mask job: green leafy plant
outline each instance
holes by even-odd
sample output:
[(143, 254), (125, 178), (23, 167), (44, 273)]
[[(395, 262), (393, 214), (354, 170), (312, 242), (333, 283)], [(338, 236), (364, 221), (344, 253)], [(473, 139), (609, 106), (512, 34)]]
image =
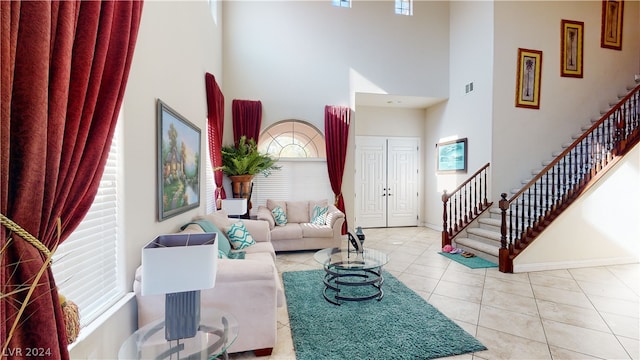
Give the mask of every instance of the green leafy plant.
[(215, 168), (222, 170), (227, 176), (248, 175), (254, 175), (261, 173), (267, 176), (274, 170), (278, 170), (282, 167), (276, 165), (277, 160), (268, 154), (259, 152), (256, 143), (254, 139), (247, 139), (246, 136), (242, 136), (237, 145), (229, 145), (223, 146), (221, 150), (222, 158), (222, 166)]

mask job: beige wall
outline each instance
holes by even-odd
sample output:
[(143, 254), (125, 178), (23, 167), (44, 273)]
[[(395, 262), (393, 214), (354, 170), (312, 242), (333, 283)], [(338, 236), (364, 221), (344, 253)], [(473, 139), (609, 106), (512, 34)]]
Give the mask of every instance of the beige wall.
[(599, 266), (624, 263), (636, 263), (640, 261), (640, 189), (640, 145), (636, 145), (634, 149), (619, 163), (554, 221), (543, 233), (514, 260), (514, 272), (530, 271), (591, 266)]

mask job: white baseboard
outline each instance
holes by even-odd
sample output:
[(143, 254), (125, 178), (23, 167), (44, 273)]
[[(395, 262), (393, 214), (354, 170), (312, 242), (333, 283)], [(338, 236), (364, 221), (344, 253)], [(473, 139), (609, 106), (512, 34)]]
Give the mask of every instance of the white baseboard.
[(552, 270), (577, 268), (606, 266), (639, 263), (640, 259), (636, 257), (631, 256), (627, 257), (612, 258), (600, 259), (595, 259), (575, 261), (565, 261), (544, 263), (528, 264), (514, 264), (513, 269), (514, 273), (530, 272)]

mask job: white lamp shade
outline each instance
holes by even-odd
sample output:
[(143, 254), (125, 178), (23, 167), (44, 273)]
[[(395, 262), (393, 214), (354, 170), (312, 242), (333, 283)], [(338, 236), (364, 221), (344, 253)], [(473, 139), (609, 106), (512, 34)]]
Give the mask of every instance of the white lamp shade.
[(215, 284), (218, 254), (218, 244), (215, 233), (198, 233), (194, 234), (172, 234), (159, 236), (145, 246), (142, 251), (142, 295), (164, 294), (213, 288)]
[(242, 198), (240, 199), (222, 199), (222, 208), (227, 211), (228, 215), (243, 215), (247, 213), (247, 199)]

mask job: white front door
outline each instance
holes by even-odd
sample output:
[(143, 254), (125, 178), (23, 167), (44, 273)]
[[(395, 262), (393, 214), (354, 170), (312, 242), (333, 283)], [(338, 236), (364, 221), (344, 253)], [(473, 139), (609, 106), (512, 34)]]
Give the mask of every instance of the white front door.
[(412, 226), (417, 226), (418, 202), (418, 152), (419, 140), (414, 138), (402, 139), (394, 138), (387, 141), (387, 152), (388, 156), (387, 165), (387, 226), (391, 227)]
[(382, 227), (416, 226), (418, 213), (418, 154), (419, 138), (394, 138), (359, 136), (356, 140), (356, 222), (355, 226), (361, 226), (365, 228)]

